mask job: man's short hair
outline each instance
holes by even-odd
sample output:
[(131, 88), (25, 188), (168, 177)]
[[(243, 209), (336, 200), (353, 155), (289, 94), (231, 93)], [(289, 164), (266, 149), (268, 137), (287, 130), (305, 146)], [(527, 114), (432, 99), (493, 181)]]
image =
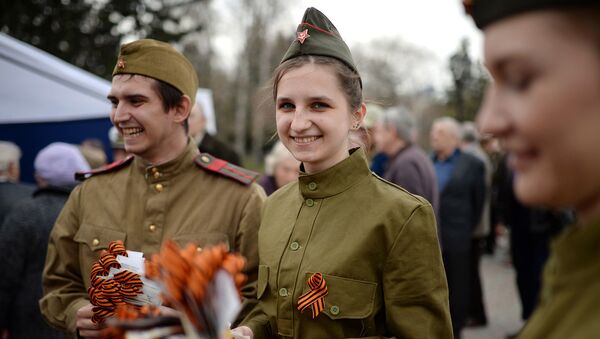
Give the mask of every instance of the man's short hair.
[(434, 120), (433, 125), (440, 125), (444, 126), (447, 131), (455, 136), (457, 140), (461, 140), (461, 129), (460, 125), (457, 120), (451, 117), (444, 116), (446, 117), (441, 117)]
[(469, 143), (476, 142), (480, 141), (480, 136), (476, 126), (473, 122), (469, 121), (463, 123), (461, 127), (462, 135), (462, 140)]
[(15, 143), (8, 141), (0, 141), (0, 172), (4, 172), (8, 170), (9, 165), (19, 161), (21, 157), (21, 151), (19, 147)]
[(409, 110), (404, 107), (396, 107), (390, 108), (384, 111), (380, 120), (381, 123), (386, 127), (390, 127), (395, 129), (399, 138), (406, 142), (413, 142), (412, 138), (414, 131), (416, 127), (416, 122), (413, 115)]

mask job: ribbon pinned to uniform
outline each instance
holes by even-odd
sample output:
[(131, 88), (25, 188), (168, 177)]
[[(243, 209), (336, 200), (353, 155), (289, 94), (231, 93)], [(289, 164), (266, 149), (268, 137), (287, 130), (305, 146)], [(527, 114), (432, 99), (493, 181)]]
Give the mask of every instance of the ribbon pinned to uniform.
[(328, 293), (328, 292), (325, 280), (323, 278), (321, 273), (317, 272), (317, 273), (312, 274), (307, 283), (310, 288), (310, 291), (308, 291), (299, 297), (298, 302), (298, 310), (302, 312), (307, 308), (312, 306), (312, 319), (316, 318), (320, 312), (324, 309), (324, 298)]

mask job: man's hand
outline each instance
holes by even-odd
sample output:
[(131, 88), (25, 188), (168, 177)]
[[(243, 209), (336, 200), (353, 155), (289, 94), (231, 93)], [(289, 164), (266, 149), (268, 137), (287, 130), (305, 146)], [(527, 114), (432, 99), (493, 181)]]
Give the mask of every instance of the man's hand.
[(97, 324), (93, 323), (91, 319), (93, 314), (92, 310), (94, 306), (89, 304), (77, 310), (76, 317), (76, 326), (79, 336), (86, 338), (100, 338), (100, 334), (103, 327), (101, 324)]
[(253, 333), (251, 329), (249, 327), (245, 326), (240, 326), (231, 330), (231, 333), (234, 339), (253, 339)]

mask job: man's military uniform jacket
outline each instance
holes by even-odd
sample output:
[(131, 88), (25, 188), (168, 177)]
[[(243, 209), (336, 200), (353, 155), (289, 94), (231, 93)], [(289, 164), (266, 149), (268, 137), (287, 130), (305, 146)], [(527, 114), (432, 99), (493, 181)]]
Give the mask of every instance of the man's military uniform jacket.
[[(86, 291), (90, 284), (90, 272), (92, 264), (98, 260), (101, 252), (112, 240), (122, 239), (127, 249), (144, 253), (146, 258), (158, 252), (164, 240), (173, 239), (181, 246), (194, 241), (199, 247), (224, 242), (247, 258), (246, 272), (250, 282), (255, 282), (258, 257), (257, 250), (257, 235), (264, 192), (257, 184), (244, 185), (234, 180), (201, 168), (196, 162), (214, 160), (224, 163), (220, 160), (198, 155), (197, 147), (189, 140), (186, 150), (174, 160), (155, 166), (147, 165), (140, 157), (135, 157), (120, 168), (108, 173), (97, 174), (80, 185), (72, 192), (51, 233), (43, 279), (44, 296), (40, 301), (42, 313), (51, 324), (71, 332), (75, 331), (76, 311), (89, 302)], [(248, 284), (242, 291), (245, 297), (255, 298), (255, 284)]]
[[(386, 337), (409, 338), (452, 338), (447, 285), (438, 242), (434, 212), (428, 202), (370, 173), (363, 150), (353, 151), (350, 157), (322, 172), (309, 175), (301, 175), (298, 181), (285, 186), (268, 198), (265, 204), (259, 236), (260, 261), (258, 283), (258, 304), (241, 323), (253, 329), (255, 339), (285, 337), (306, 338)], [(298, 298), (310, 289), (306, 281), (316, 272), (322, 273), (328, 293), (324, 298), (324, 310), (313, 320), (311, 310), (298, 311)]]
[(560, 339), (564, 338), (575, 339), (600, 338), (600, 221), (589, 225), (568, 227), (553, 243), (551, 247), (552, 253), (544, 269), (543, 284), (538, 305), (518, 339)]

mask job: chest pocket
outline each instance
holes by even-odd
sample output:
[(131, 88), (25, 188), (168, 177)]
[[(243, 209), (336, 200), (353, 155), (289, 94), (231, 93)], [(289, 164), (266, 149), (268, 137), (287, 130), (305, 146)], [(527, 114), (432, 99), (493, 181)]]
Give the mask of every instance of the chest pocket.
[[(373, 282), (358, 280), (323, 274), (328, 290), (328, 294), (324, 298), (325, 306), (323, 311), (331, 320), (342, 319), (363, 319), (369, 317), (373, 312), (377, 287), (377, 283)], [(308, 272), (305, 276), (303, 294), (310, 289), (306, 283), (312, 274)]]
[(112, 241), (121, 240), (125, 243), (126, 237), (126, 233), (121, 231), (109, 229), (104, 227), (95, 226), (88, 224), (83, 224), (74, 237), (74, 241), (86, 246), (92, 252), (108, 248), (108, 244)]
[(224, 233), (212, 232), (198, 232), (200, 233), (186, 234), (176, 235), (172, 237), (172, 240), (176, 242), (180, 247), (184, 247), (191, 242), (195, 244), (200, 251), (204, 247), (217, 245), (223, 243), (226, 245), (228, 250), (230, 249), (230, 245), (228, 236)]

